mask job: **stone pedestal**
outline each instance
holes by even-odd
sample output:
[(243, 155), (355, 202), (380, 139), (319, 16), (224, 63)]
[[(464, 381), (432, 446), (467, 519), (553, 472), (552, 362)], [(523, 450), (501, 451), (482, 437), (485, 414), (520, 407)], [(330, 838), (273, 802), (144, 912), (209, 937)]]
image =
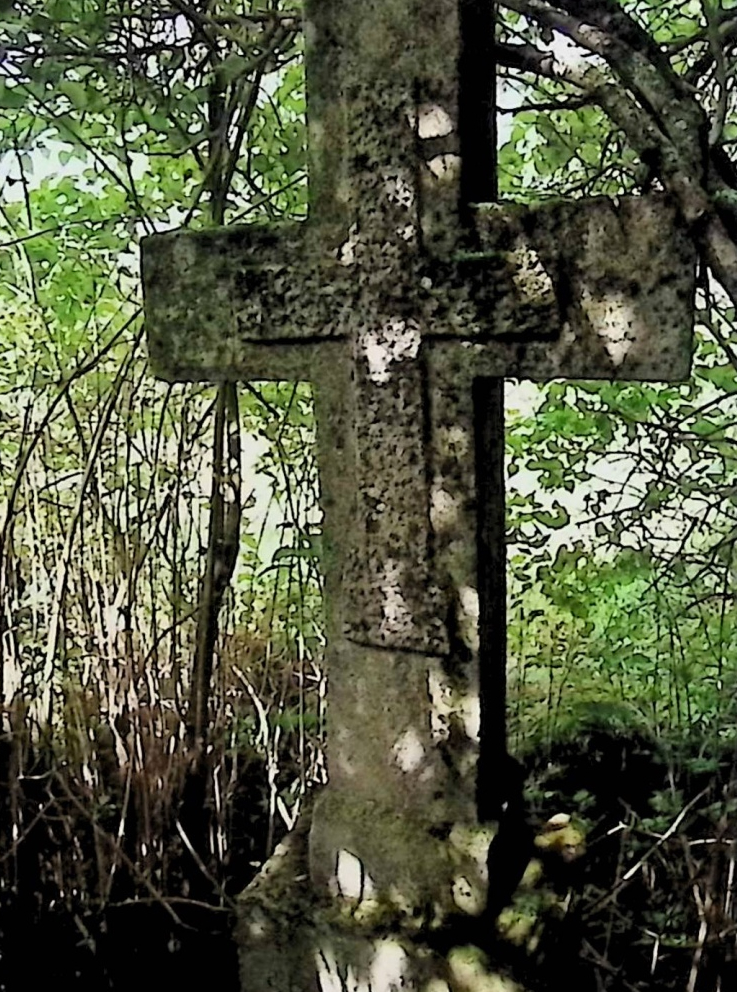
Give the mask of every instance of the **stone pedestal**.
[[(308, 879), (308, 813), (295, 832), (280, 846), (253, 884), (240, 896), (237, 939), (240, 945), (241, 986), (244, 992), (472, 992), (525, 992), (524, 987), (473, 943), (467, 943), (456, 919), (458, 940), (449, 939), (447, 929), (429, 927), (421, 915), (407, 913), (409, 906), (381, 904), (360, 872), (358, 861), (347, 856), (337, 872), (343, 889), (336, 898), (320, 899)], [(398, 863), (392, 847), (397, 837), (386, 835), (379, 861)], [(420, 870), (430, 864), (442, 845), (437, 840), (432, 854), (423, 860), (421, 850), (422, 834), (418, 833), (417, 852)], [(460, 836), (446, 845), (447, 851), (458, 850), (463, 861), (469, 859)], [(403, 882), (418, 876), (406, 866), (396, 891), (400, 893)], [(397, 850), (404, 849), (405, 838), (400, 830)], [(386, 824), (379, 815), (373, 830)]]

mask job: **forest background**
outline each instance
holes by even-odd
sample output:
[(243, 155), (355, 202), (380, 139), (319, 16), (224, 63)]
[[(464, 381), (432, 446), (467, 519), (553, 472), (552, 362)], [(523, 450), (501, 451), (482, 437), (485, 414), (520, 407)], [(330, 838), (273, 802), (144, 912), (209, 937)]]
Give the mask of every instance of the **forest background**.
[[(325, 780), (319, 511), (310, 384), (244, 383), (237, 389), (156, 383), (146, 367), (137, 248), (143, 235), (167, 228), (294, 218), (306, 214), (305, 104), (299, 3), (288, 0), (48, 0), (43, 4), (4, 1), (0, 6), (0, 603), (2, 692), (0, 875), (0, 983), (13, 973), (13, 935), (30, 920), (48, 949), (50, 976), (129, 989), (138, 954), (155, 945), (170, 978), (176, 952), (227, 935), (234, 899), (294, 821), (307, 789)], [(618, 885), (652, 838), (725, 838), (733, 815), (737, 656), (734, 598), (737, 578), (737, 339), (729, 273), (700, 269), (695, 370), (688, 384), (570, 383), (509, 389), (507, 417), (509, 568), (509, 713), (511, 746), (532, 769), (533, 799), (554, 809), (564, 791), (590, 829), (602, 824), (593, 782), (569, 771), (586, 748), (618, 775), (633, 756), (607, 752), (603, 740), (634, 741), (661, 778), (644, 777), (642, 802), (619, 807), (615, 876), (599, 886)], [(500, 4), (500, 195), (522, 201), (670, 187), (669, 165), (645, 156), (602, 89), (580, 84), (591, 66), (622, 95), (644, 103), (625, 57), (653, 42), (710, 122), (709, 147), (730, 162), (737, 135), (734, 86), (737, 4), (707, 0), (571, 4), (513, 0)], [(718, 900), (728, 918), (735, 905), (712, 877), (715, 865), (689, 844), (664, 860), (659, 881), (638, 878), (652, 899), (636, 919), (610, 921), (606, 960), (637, 931), (646, 958), (701, 982), (711, 934), (734, 944), (734, 923), (707, 924), (706, 902)], [(576, 17), (585, 13), (620, 46), (601, 52)], [(242, 464), (231, 504), (221, 498), (223, 473), (236, 452)], [(223, 942), (216, 953), (225, 988), (234, 964)], [(195, 735), (202, 745), (193, 788), (190, 747)], [(693, 899), (676, 911), (671, 896), (685, 884)], [(731, 210), (730, 187), (713, 193)]]

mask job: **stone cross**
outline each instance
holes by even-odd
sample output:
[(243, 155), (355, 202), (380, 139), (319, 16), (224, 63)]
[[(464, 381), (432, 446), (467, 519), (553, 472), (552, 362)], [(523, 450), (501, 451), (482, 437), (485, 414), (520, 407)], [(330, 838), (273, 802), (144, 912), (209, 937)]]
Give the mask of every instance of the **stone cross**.
[(481, 898), (474, 781), (479, 730), (478, 621), (473, 398), (491, 377), (679, 380), (689, 376), (695, 253), (666, 200), (655, 196), (552, 202), (533, 207), (481, 203), (493, 156), (491, 107), (490, 4), (461, 0), (306, 0), (310, 210), (304, 222), (161, 234), (144, 241), (142, 262), (150, 360), (155, 373), (168, 381), (298, 379), (314, 382), (325, 536), (329, 698), (328, 753), (330, 781), (312, 825), (310, 863), (314, 885), (336, 898), (391, 906), (399, 916), (437, 918), (459, 909), (476, 912)]

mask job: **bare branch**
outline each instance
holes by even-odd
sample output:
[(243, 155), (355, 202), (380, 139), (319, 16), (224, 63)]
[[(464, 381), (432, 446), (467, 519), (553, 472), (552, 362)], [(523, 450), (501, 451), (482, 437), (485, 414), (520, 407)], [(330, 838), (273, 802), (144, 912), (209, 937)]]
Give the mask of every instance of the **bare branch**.
[[(615, 74), (651, 114), (655, 115), (661, 127), (667, 130), (672, 122), (677, 127), (680, 121), (687, 120), (689, 128), (700, 127), (703, 114), (690, 93), (684, 97), (683, 86), (664, 55), (651, 39), (644, 40), (642, 29), (617, 6), (615, 10), (601, 11), (610, 4), (571, 3), (566, 0), (558, 0), (555, 6), (571, 8), (577, 12), (578, 16), (554, 10), (545, 0), (504, 0), (504, 5), (564, 34), (581, 47), (605, 60)], [(583, 7), (586, 13), (585, 21), (580, 15)]]
[(556, 0), (556, 5), (594, 24), (610, 38), (616, 38), (618, 42), (643, 57), (659, 71), (664, 80), (669, 79), (672, 86), (677, 89), (680, 81), (674, 72), (666, 54), (647, 31), (632, 17), (628, 14), (616, 0)]
[(719, 95), (716, 109), (709, 134), (709, 145), (713, 146), (719, 143), (723, 132), (726, 119), (728, 94), (727, 87), (727, 72), (723, 46), (721, 42), (717, 17), (718, 12), (712, 0), (703, 0), (702, 6), (707, 20), (707, 31), (710, 50), (715, 64), (715, 80), (719, 88)]
[(510, 68), (560, 81), (561, 77), (554, 69), (555, 59), (551, 53), (542, 51), (531, 44), (497, 44), (496, 49), (497, 60), (499, 66)]

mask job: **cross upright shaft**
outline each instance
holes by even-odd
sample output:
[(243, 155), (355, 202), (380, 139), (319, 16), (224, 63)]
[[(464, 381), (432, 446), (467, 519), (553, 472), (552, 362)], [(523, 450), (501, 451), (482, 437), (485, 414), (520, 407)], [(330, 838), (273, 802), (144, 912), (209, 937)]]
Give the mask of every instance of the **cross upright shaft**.
[[(402, 246), (408, 240), (418, 247), (457, 246), (459, 216), (466, 201), (488, 199), (492, 183), (493, 29), (492, 5), (481, 0), (426, 0), (362, 2), (358, 0), (308, 0), (306, 22), (310, 141), (310, 197), (312, 213), (324, 224), (335, 224), (340, 241), (351, 224), (381, 232), (379, 242), (383, 247), (390, 231)], [(469, 59), (471, 45), (460, 46), (463, 28), (467, 38), (481, 39), (476, 56), (486, 50), (488, 58)], [(461, 153), (471, 147), (474, 153), (461, 170)], [(377, 224), (377, 212), (386, 214), (384, 223)], [(487, 185), (476, 177), (486, 169)]]
[(143, 275), (151, 364), (164, 379), (311, 379), (315, 385), (326, 552), (325, 567), (329, 622), (329, 789), (312, 836), (312, 875), (335, 894), (347, 894), (340, 870), (341, 851), (359, 859), (380, 896), (400, 905), (453, 908), (456, 873), (473, 874), (470, 853), (449, 852), (446, 839), (455, 823), (474, 824), (474, 758), (478, 734), (477, 626), (472, 381), (483, 376), (680, 379), (689, 372), (695, 254), (666, 201), (656, 198), (563, 202), (534, 208), (473, 204), (470, 197), (484, 188), (483, 160), (488, 150), (487, 69), (470, 58), (469, 24), (483, 24), (485, 2), (463, 0), (307, 0), (306, 23), (311, 208), (307, 221), (274, 227), (246, 226), (154, 236), (143, 245)]

